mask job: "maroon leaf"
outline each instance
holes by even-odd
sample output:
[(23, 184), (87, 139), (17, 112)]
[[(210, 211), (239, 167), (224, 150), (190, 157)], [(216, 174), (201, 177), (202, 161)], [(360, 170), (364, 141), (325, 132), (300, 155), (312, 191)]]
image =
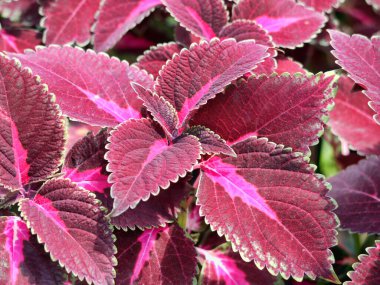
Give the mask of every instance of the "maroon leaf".
[(18, 202), (22, 197), (21, 193), (18, 191), (12, 191), (4, 187), (0, 186), (0, 209), (3, 209), (8, 208), (12, 206)]
[(179, 121), (179, 128), (183, 125), (191, 112), (197, 109), (225, 88), (232, 81), (250, 71), (268, 55), (266, 52), (267, 48), (256, 44), (252, 41), (247, 41), (237, 42), (232, 39), (228, 39), (221, 41), (215, 38), (209, 43), (203, 42), (199, 45), (193, 44), (189, 50), (183, 49), (180, 55), (174, 56), (172, 60), (168, 62), (156, 80), (155, 89), (156, 93), (166, 99), (174, 106), (178, 113)]
[(196, 35), (208, 40), (214, 38), (228, 21), (228, 13), (223, 0), (161, 0), (167, 9), (178, 22), (184, 27)]
[(192, 241), (186, 238), (182, 229), (175, 224), (170, 227), (141, 231), (127, 232), (120, 232), (116, 243), (118, 250), (117, 258), (118, 260), (116, 284), (173, 284), (191, 284), (196, 271), (196, 252)]
[(38, 244), (34, 236), (30, 234), (26, 224), (19, 217), (11, 216), (6, 217), (0, 217), (0, 259), (2, 263), (0, 269), (0, 284), (44, 284), (49, 285), (62, 284), (64, 280), (62, 270), (50, 260), (49, 256), (44, 252), (43, 247)]
[(240, 0), (234, 8), (232, 19), (244, 19), (253, 20), (267, 30), (272, 37), (275, 44), (282, 47), (293, 48), (300, 46), (305, 42), (310, 41), (319, 31), (323, 26), (326, 21), (326, 17), (324, 15), (302, 5), (296, 3), (292, 0)]
[(338, 93), (334, 100), (335, 104), (334, 108), (330, 114), (330, 118), (328, 123), (334, 133), (339, 136), (340, 139), (351, 146), (355, 149), (364, 154), (380, 154), (380, 126), (373, 119), (375, 113), (368, 105), (368, 98), (359, 91), (353, 92), (354, 82), (347, 77), (344, 76), (339, 79), (338, 86)]
[(142, 56), (138, 57), (136, 65), (141, 69), (145, 70), (156, 78), (159, 74), (159, 72), (168, 60), (172, 59), (173, 55), (180, 52), (182, 48), (179, 44), (172, 42), (173, 43), (162, 44), (152, 47), (149, 51), (145, 52)]
[(7, 31), (4, 29), (0, 29), (0, 51), (6, 51), (18, 53), (22, 52), (26, 49), (30, 48), (34, 48), (36, 45), (40, 44), (40, 40), (38, 37), (37, 31), (31, 30), (19, 30)]
[(57, 97), (57, 101), (62, 109), (64, 114), (78, 120), (91, 124), (105, 126), (114, 126), (118, 123), (130, 118), (141, 118), (140, 110), (143, 103), (137, 97), (130, 84), (131, 81), (137, 82), (147, 88), (152, 88), (153, 82), (152, 78), (147, 74), (134, 66), (129, 66), (127, 62), (121, 61), (114, 57), (110, 58), (104, 54), (97, 54), (90, 50), (84, 51), (80, 49), (67, 46), (63, 47), (51, 46), (48, 48), (44, 48), (22, 54), (12, 54), (12, 56), (18, 58), (25, 66), (29, 66), (34, 72), (40, 75)]
[(108, 221), (100, 208), (99, 203), (92, 194), (66, 179), (56, 179), (47, 181), (32, 200), (26, 199), (20, 202), (20, 211), (32, 232), (37, 234), (40, 242), (44, 243), (46, 249), (54, 260), (58, 260), (65, 267), (68, 272), (71, 272), (78, 276), (80, 280), (86, 279), (89, 283), (94, 282), (94, 284), (113, 284), (115, 275), (113, 267), (116, 263), (114, 252), (112, 232), (109, 228)]
[(188, 135), (177, 138), (173, 143), (169, 144), (165, 137), (157, 132), (151, 122), (146, 119), (135, 120), (131, 119), (118, 126), (111, 134), (109, 139), (110, 143), (107, 147), (109, 150), (106, 155), (106, 158), (109, 162), (108, 169), (111, 173), (108, 181), (113, 184), (111, 190), (111, 195), (114, 199), (114, 206), (111, 215), (115, 217), (123, 213), (129, 208), (135, 208), (141, 200), (145, 201), (149, 198), (150, 194), (157, 195), (161, 189), (169, 188), (170, 182), (176, 182), (180, 177), (184, 177), (188, 171), (190, 171), (200, 156), (201, 148), (197, 138)]
[(207, 250), (200, 248), (196, 248), (203, 260), (203, 264), (199, 284), (206, 285), (216, 285), (221, 284), (232, 285), (236, 284), (243, 285), (273, 285), (276, 280), (277, 279), (264, 270), (260, 270), (252, 263), (248, 263), (242, 260), (239, 254), (235, 253), (231, 250), (224, 252), (217, 250)]
[(119, 216), (115, 217), (111, 219), (112, 224), (119, 228), (123, 228), (124, 230), (131, 229), (133, 230), (137, 227), (141, 229), (161, 226), (162, 228), (166, 224), (173, 221), (180, 209), (179, 204), (192, 189), (192, 187), (183, 180), (180, 181), (172, 185), (166, 190), (161, 192), (156, 196), (150, 197), (146, 202), (142, 201), (133, 209), (129, 209)]
[(380, 239), (375, 242), (375, 247), (370, 247), (366, 249), (368, 255), (363, 254), (359, 256), (359, 263), (355, 263), (353, 266), (354, 271), (349, 272), (348, 275), (352, 281), (345, 282), (346, 285), (378, 285), (380, 282)]
[(311, 7), (317, 11), (322, 12), (330, 12), (333, 7), (336, 8), (344, 1), (342, 0), (299, 0), (297, 1), (303, 3), (306, 5), (310, 7)]
[(343, 229), (348, 229), (352, 231), (364, 233), (380, 233), (380, 178), (379, 174), (380, 164), (380, 157), (373, 157), (365, 160), (362, 160), (356, 165), (351, 166), (337, 175), (329, 179), (333, 187), (329, 195), (335, 199), (339, 206), (335, 211), (339, 218)]
[(263, 76), (259, 78), (251, 77), (247, 81), (243, 80), (227, 89), (225, 93), (219, 95), (199, 110), (194, 117), (192, 124), (197, 125), (203, 125), (214, 131), (227, 141), (230, 145), (251, 136), (267, 137), (272, 141), (282, 144), (304, 153), (309, 153), (309, 146), (317, 142), (323, 128), (328, 106), (332, 103), (332, 84), (333, 77), (327, 77), (322, 74), (310, 76), (300, 74), (291, 76), (285, 73), (284, 75), (267, 77)]
[(23, 69), (18, 61), (9, 59), (0, 52), (0, 175), (0, 184), (8, 188), (15, 190), (30, 182), (44, 180), (57, 170), (60, 162), (64, 146), (64, 123), (57, 106), (53, 101), (53, 96), (47, 92), (47, 87), (41, 84), (39, 78), (33, 76), (29, 69)]
[(101, 5), (94, 30), (94, 49), (97, 51), (105, 51), (113, 47), (122, 37), (127, 31), (132, 29), (153, 11), (155, 7), (161, 4), (161, 0), (104, 0)]
[(55, 1), (44, 1), (42, 7), (42, 14), (45, 16), (40, 24), (46, 28), (44, 34), (44, 41), (47, 45), (52, 44), (61, 44), (76, 43), (81, 46), (87, 45), (90, 41), (91, 36), (90, 33), (90, 28), (94, 21), (95, 12), (99, 9), (100, 0), (57, 0)]
[(280, 74), (287, 72), (291, 74), (298, 73), (296, 72), (300, 73), (307, 74), (307, 70), (304, 69), (301, 63), (295, 61), (290, 58), (280, 58), (278, 59), (277, 60), (277, 66), (276, 71), (279, 75)]
[(370, 40), (362, 35), (356, 35), (350, 36), (341, 32), (329, 30), (330, 35), (332, 39), (331, 44), (334, 49), (331, 53), (338, 59), (337, 63), (348, 72), (350, 77), (357, 83), (364, 86), (367, 90), (363, 92), (373, 101), (369, 105), (378, 113), (373, 118), (380, 124), (380, 120), (378, 117), (380, 110), (380, 72), (379, 74), (380, 66), (380, 37), (374, 37)]
[(331, 265), (335, 259), (328, 248), (336, 244), (335, 229), (337, 222), (334, 215), (331, 211), (335, 206), (326, 195), (328, 189), (323, 178), (314, 173), (314, 168), (309, 165), (303, 156), (279, 145), (269, 142), (265, 139), (250, 138), (233, 146), (238, 158), (228, 157), (224, 158), (214, 157), (201, 165), (202, 172), (197, 195), (201, 214), (213, 229), (232, 243), (234, 250), (238, 250), (245, 261), (254, 260), (257, 266), (261, 269), (265, 266), (274, 275), (280, 274), (286, 279), (291, 276), (300, 282), (305, 273), (313, 279), (320, 276), (332, 281), (338, 282)]

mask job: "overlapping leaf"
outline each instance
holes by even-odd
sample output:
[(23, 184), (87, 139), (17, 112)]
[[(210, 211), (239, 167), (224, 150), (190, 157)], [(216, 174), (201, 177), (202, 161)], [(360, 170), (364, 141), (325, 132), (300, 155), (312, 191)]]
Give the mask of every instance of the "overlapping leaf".
[(162, 3), (160, 0), (104, 0), (101, 5), (94, 30), (94, 49), (97, 51), (105, 51), (113, 47), (122, 37), (127, 31), (133, 28), (152, 12), (155, 7)]
[(233, 10), (232, 20), (243, 19), (253, 20), (262, 26), (272, 37), (275, 44), (282, 47), (293, 48), (301, 45), (316, 35), (323, 26), (326, 20), (326, 18), (321, 14), (311, 9), (296, 3), (292, 0), (241, 0), (236, 5)]
[(364, 233), (380, 233), (380, 178), (379, 174), (380, 164), (380, 157), (374, 157), (360, 161), (357, 165), (351, 166), (328, 180), (332, 185), (332, 191), (328, 194), (335, 199), (339, 206), (335, 211), (339, 218), (343, 229), (348, 229), (352, 231)]
[(39, 78), (33, 76), (29, 69), (23, 69), (18, 61), (9, 59), (0, 52), (0, 184), (8, 188), (15, 190), (30, 182), (45, 179), (55, 172), (59, 166), (64, 145), (64, 126), (62, 118), (56, 104), (53, 101), (53, 96), (47, 92), (47, 87), (41, 84)]
[(367, 89), (364, 93), (373, 101), (369, 104), (377, 113), (374, 118), (379, 124), (380, 122), (378, 115), (380, 111), (380, 37), (373, 37), (371, 40), (361, 35), (356, 35), (350, 36), (341, 32), (329, 30), (330, 35), (332, 39), (331, 44), (334, 49), (332, 53), (338, 60), (337, 62), (342, 68), (348, 72), (350, 77), (357, 83), (363, 86)]
[(112, 232), (109, 228), (109, 225), (104, 213), (101, 209), (98, 202), (93, 195), (66, 179), (56, 179), (47, 181), (32, 200), (26, 199), (20, 202), (20, 210), (22, 215), (33, 232), (37, 234), (40, 242), (44, 243), (45, 247), (54, 260), (58, 260), (66, 268), (68, 272), (72, 272), (82, 280), (84, 278), (90, 283), (92, 282), (97, 285), (110, 284), (114, 284), (114, 271), (113, 267), (116, 261), (113, 255), (114, 251)]
[(289, 58), (278, 58), (277, 61), (277, 67), (275, 71), (279, 74), (281, 74), (287, 72), (291, 74), (298, 73), (308, 74), (307, 73), (307, 71), (303, 68), (302, 64), (293, 60)]
[(19, 53), (24, 51), (26, 49), (33, 48), (38, 45), (39, 45), (41, 41), (38, 37), (37, 31), (31, 30), (19, 30), (9, 31), (0, 28), (0, 51), (6, 51)]
[(199, 45), (194, 45), (188, 50), (182, 50), (181, 54), (174, 57), (163, 69), (155, 84), (155, 90), (158, 95), (163, 97), (172, 104), (178, 113), (180, 127), (184, 124), (191, 113), (224, 89), (232, 81), (250, 71), (268, 55), (266, 52), (267, 48), (257, 44), (253, 41), (247, 41), (237, 42), (232, 39), (228, 39), (221, 41), (217, 39), (213, 39), (210, 43), (203, 42)]
[(185, 284), (183, 285), (191, 284), (196, 271), (196, 254), (193, 242), (186, 237), (182, 229), (175, 224), (170, 227), (141, 231), (125, 232), (118, 233), (116, 244), (118, 248), (117, 260), (118, 260), (116, 284)]
[(229, 88), (224, 93), (220, 94), (197, 112), (193, 119), (192, 124), (197, 125), (203, 125), (217, 133), (230, 144), (243, 140), (250, 136), (266, 137), (273, 141), (293, 148), (293, 150), (309, 153), (309, 146), (318, 141), (318, 137), (323, 130), (324, 122), (328, 107), (331, 103), (333, 77), (322, 75), (309, 76), (300, 74), (292, 76), (285, 74), (280, 76), (276, 75), (268, 77), (264, 76), (259, 78), (251, 77), (246, 81), (242, 80)]
[(260, 269), (265, 266), (274, 275), (280, 274), (285, 278), (292, 276), (297, 280), (302, 280), (305, 273), (312, 278), (319, 276), (337, 282), (336, 278), (332, 270), (333, 256), (329, 248), (336, 244), (335, 233), (337, 222), (334, 215), (331, 211), (335, 206), (326, 195), (328, 189), (322, 177), (316, 175), (303, 156), (279, 145), (269, 142), (265, 139), (250, 138), (233, 146), (238, 158), (227, 157), (223, 158), (214, 157), (201, 165), (202, 172), (197, 195), (201, 213), (213, 229), (231, 241), (234, 249), (239, 251), (245, 261), (253, 260)]
[(322, 12), (331, 11), (331, 10), (334, 6), (335, 8), (342, 2), (344, 2), (341, 0), (299, 0), (297, 1), (303, 3), (306, 5), (310, 7), (311, 7), (317, 11)]
[(179, 177), (184, 177), (188, 170), (189, 172), (200, 156), (201, 148), (197, 138), (190, 135), (185, 135), (175, 139), (170, 145), (165, 136), (157, 132), (152, 123), (146, 119), (129, 120), (118, 126), (109, 139), (110, 143), (107, 147), (109, 150), (106, 155), (106, 159), (109, 161), (108, 170), (112, 173), (109, 177), (109, 182), (113, 184), (111, 190), (111, 195), (114, 199), (114, 204), (112, 214), (114, 218), (130, 208), (134, 209), (141, 200), (146, 201), (151, 194), (156, 195), (160, 192), (160, 188), (164, 189), (168, 188), (171, 182), (176, 182)]
[(118, 123), (130, 118), (141, 118), (140, 110), (143, 103), (137, 97), (130, 84), (131, 81), (137, 82), (146, 88), (152, 88), (153, 80), (148, 74), (134, 66), (129, 66), (127, 62), (118, 59), (113, 57), (111, 58), (104, 54), (97, 54), (90, 50), (85, 52), (80, 49), (67, 46), (62, 47), (54, 46), (50, 47), (29, 51), (24, 54), (12, 54), (12, 56), (18, 58), (24, 65), (29, 67), (36, 73), (40, 75), (45, 83), (47, 83), (50, 89), (57, 97), (57, 102), (60, 106), (64, 114), (78, 120), (91, 124), (105, 126), (114, 126)]

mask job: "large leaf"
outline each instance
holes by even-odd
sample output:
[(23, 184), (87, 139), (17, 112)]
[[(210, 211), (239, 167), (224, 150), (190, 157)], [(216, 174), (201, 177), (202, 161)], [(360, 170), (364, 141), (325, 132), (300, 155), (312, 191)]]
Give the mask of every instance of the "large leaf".
[(233, 20), (240, 19), (244, 19), (253, 20), (262, 26), (273, 38), (274, 43), (282, 47), (292, 48), (299, 46), (308, 41), (316, 35), (323, 26), (326, 20), (325, 16), (311, 9), (299, 4), (297, 4), (292, 0), (240, 0), (234, 8), (232, 18)]
[(24, 50), (29, 48), (33, 48), (37, 45), (39, 45), (41, 41), (38, 37), (37, 31), (33, 30), (9, 30), (9, 31), (0, 28), (0, 51), (6, 51), (19, 53), (24, 51)]
[(0, 217), (0, 258), (1, 262), (0, 271), (0, 283), (11, 285), (31, 284), (35, 285), (42, 284), (51, 285), (62, 284), (64, 280), (64, 275), (57, 265), (53, 263), (47, 253), (45, 253), (42, 246), (38, 244), (36, 238), (30, 234), (26, 224), (19, 217), (11, 216), (6, 217)]
[(109, 182), (113, 184), (111, 190), (111, 195), (114, 199), (114, 206), (111, 215), (115, 217), (123, 213), (129, 208), (135, 208), (141, 200), (146, 201), (151, 194), (156, 195), (160, 192), (160, 188), (164, 189), (168, 188), (171, 182), (176, 182), (180, 177), (184, 177), (188, 171), (192, 170), (193, 166), (197, 161), (200, 156), (201, 148), (197, 138), (190, 135), (186, 135), (178, 138), (169, 144), (165, 136), (158, 133), (150, 121), (146, 119), (129, 120), (118, 126), (111, 134), (109, 139), (110, 143), (107, 147), (109, 150), (106, 155), (106, 159), (109, 161), (108, 170), (112, 173), (109, 177)]
[(153, 11), (155, 7), (162, 3), (160, 0), (104, 0), (101, 5), (94, 30), (94, 47), (96, 51), (105, 51), (113, 47), (122, 37), (127, 31), (132, 29)]
[(215, 38), (210, 43), (204, 42), (198, 45), (192, 45), (189, 50), (184, 49), (179, 55), (173, 57), (162, 70), (156, 81), (155, 90), (158, 95), (162, 96), (172, 104), (178, 112), (179, 122), (179, 126), (185, 123), (191, 112), (197, 109), (224, 89), (232, 81), (250, 71), (268, 55), (266, 52), (267, 48), (257, 44), (253, 41), (247, 41), (237, 42), (232, 39), (228, 39), (221, 41)]
[(228, 18), (228, 13), (223, 0), (161, 0), (167, 9), (181, 25), (196, 35), (208, 40), (210, 40), (218, 35), (219, 31), (227, 24)]
[(97, 285), (109, 284), (113, 284), (115, 275), (113, 267), (116, 263), (114, 255), (114, 250), (112, 232), (109, 228), (108, 221), (105, 217), (105, 214), (100, 207), (99, 201), (95, 199), (93, 194), (79, 187), (67, 179), (53, 179), (45, 183), (32, 200), (26, 199), (20, 202), (20, 208), (21, 214), (27, 222), (28, 226), (33, 233), (37, 234), (39, 241), (45, 245), (45, 249), (50, 252), (52, 258), (59, 261), (68, 271), (78, 276), (81, 281), (84, 277), (90, 284), (92, 282)]
[(348, 281), (343, 284), (346, 285), (376, 285), (380, 284), (380, 240), (375, 242), (375, 247), (370, 247), (366, 249), (368, 255), (363, 254), (358, 257), (360, 262), (353, 265), (354, 271), (349, 272), (348, 275), (352, 281)]
[(91, 36), (90, 33), (90, 29), (94, 21), (95, 13), (99, 8), (100, 0), (58, 0), (54, 1), (43, 1), (42, 9), (41, 10), (44, 17), (41, 22), (41, 26), (45, 27), (44, 37), (44, 41), (47, 45), (52, 44), (62, 44), (75, 43), (82, 46), (87, 45), (90, 41)]
[(368, 105), (368, 99), (362, 92), (356, 91), (352, 91), (354, 87), (354, 82), (346, 76), (344, 76), (339, 79), (338, 86), (338, 92), (334, 101), (335, 105), (330, 114), (330, 118), (328, 123), (331, 127), (333, 132), (342, 140), (347, 143), (355, 149), (364, 154), (380, 154), (380, 125), (373, 120), (375, 113)]
[(251, 77), (247, 80), (241, 80), (204, 106), (194, 116), (192, 124), (197, 125), (203, 125), (217, 133), (230, 144), (243, 140), (250, 136), (266, 137), (273, 141), (293, 148), (293, 150), (309, 153), (309, 146), (317, 142), (323, 129), (328, 107), (332, 102), (332, 78), (321, 74), (313, 76), (284, 74), (284, 75), (263, 76), (259, 78)]
[(78, 120), (86, 122), (90, 124), (106, 126), (114, 126), (118, 123), (130, 118), (141, 118), (140, 111), (142, 103), (137, 97), (130, 84), (131, 81), (137, 82), (146, 88), (152, 88), (153, 82), (152, 78), (147, 74), (134, 66), (129, 66), (127, 62), (121, 61), (114, 57), (110, 58), (104, 54), (97, 54), (90, 50), (85, 52), (80, 49), (67, 46), (63, 47), (51, 46), (48, 48), (37, 49), (36, 51), (29, 51), (24, 54), (12, 54), (12, 56), (18, 58), (24, 65), (29, 67), (36, 73), (40, 75), (45, 83), (47, 83), (50, 89), (57, 97), (57, 102), (62, 109), (64, 114)]
[(329, 30), (330, 35), (332, 39), (331, 44), (334, 49), (331, 53), (338, 59), (337, 63), (348, 72), (350, 77), (357, 83), (364, 86), (367, 90), (364, 92), (372, 101), (369, 105), (378, 113), (373, 118), (380, 124), (380, 119), (378, 115), (380, 111), (380, 37), (373, 37), (371, 40), (361, 35), (356, 35), (350, 36), (341, 32)]
[(170, 227), (141, 231), (127, 232), (120, 232), (117, 236), (117, 240), (116, 244), (118, 248), (117, 260), (118, 260), (116, 284), (155, 284), (160, 285), (193, 284), (192, 280), (196, 272), (196, 254), (193, 242), (186, 237), (182, 229), (175, 224)]
[(201, 214), (214, 230), (231, 242), (234, 250), (238, 250), (245, 261), (254, 260), (257, 266), (261, 269), (265, 266), (274, 275), (280, 274), (286, 279), (292, 276), (297, 280), (302, 280), (305, 273), (313, 279), (319, 276), (337, 282), (331, 264), (335, 261), (329, 248), (336, 244), (335, 229), (337, 222), (334, 215), (331, 211), (335, 206), (326, 195), (328, 188), (323, 178), (314, 173), (314, 168), (309, 165), (303, 156), (279, 145), (269, 142), (265, 139), (250, 138), (233, 146), (238, 158), (227, 157), (223, 158), (215, 157), (200, 165), (202, 172), (197, 194)]
[(351, 166), (337, 175), (329, 179), (333, 187), (329, 195), (335, 199), (339, 206), (335, 211), (339, 218), (343, 229), (348, 229), (352, 231), (364, 233), (380, 233), (380, 178), (379, 174), (380, 164), (380, 157), (373, 157), (361, 161), (356, 165)]
[(40, 79), (33, 76), (29, 69), (23, 69), (18, 61), (9, 59), (0, 53), (0, 185), (13, 189), (18, 189), (27, 183), (40, 180), (44, 180), (57, 170), (60, 163), (64, 145), (64, 123), (56, 104), (54, 102), (53, 96), (49, 94), (45, 85), (40, 84)]
[(338, 5), (344, 1), (345, 0), (299, 0), (297, 1), (303, 3), (306, 5), (313, 8), (317, 11), (322, 12), (331, 11), (332, 7), (337, 8)]

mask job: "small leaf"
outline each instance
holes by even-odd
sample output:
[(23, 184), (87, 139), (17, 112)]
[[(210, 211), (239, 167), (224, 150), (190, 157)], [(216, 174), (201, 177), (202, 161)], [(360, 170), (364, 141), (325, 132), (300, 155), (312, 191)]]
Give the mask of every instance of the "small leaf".
[(290, 58), (286, 57), (284, 58), (277, 58), (277, 64), (276, 73), (281, 74), (286, 72), (291, 74), (298, 73), (306, 74), (309, 72), (303, 68), (302, 64)]
[(39, 45), (41, 41), (38, 37), (38, 32), (34, 30), (6, 30), (0, 28), (0, 51), (5, 51), (19, 53), (23, 52), (26, 49), (33, 48), (38, 45)]
[(89, 284), (93, 281), (95, 285), (114, 284), (114, 271), (113, 267), (116, 262), (114, 255), (114, 249), (112, 232), (109, 228), (108, 221), (100, 207), (98, 202), (91, 193), (80, 188), (75, 184), (66, 179), (54, 179), (46, 182), (32, 200), (26, 199), (20, 202), (20, 210), (23, 217), (27, 222), (28, 226), (38, 237), (39, 241), (45, 245), (45, 249), (49, 252), (53, 260), (58, 260), (68, 271), (78, 276), (80, 280), (86, 279)]
[(317, 11), (320, 12), (327, 12), (331, 11), (333, 7), (336, 8), (343, 2), (345, 1), (343, 0), (299, 0), (297, 1), (303, 3), (307, 6), (311, 7)]

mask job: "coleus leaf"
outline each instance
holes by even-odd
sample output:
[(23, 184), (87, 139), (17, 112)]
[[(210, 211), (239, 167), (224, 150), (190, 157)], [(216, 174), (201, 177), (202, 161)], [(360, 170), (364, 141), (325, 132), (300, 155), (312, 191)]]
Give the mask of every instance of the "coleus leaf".
[(373, 120), (375, 113), (368, 105), (368, 99), (361, 91), (353, 91), (354, 83), (351, 79), (345, 76), (341, 76), (338, 82), (338, 91), (334, 101), (335, 105), (333, 110), (330, 113), (330, 118), (328, 124), (331, 128), (334, 134), (338, 135), (340, 139), (354, 148), (363, 154), (380, 154), (380, 125)]
[(33, 48), (41, 43), (37, 31), (33, 30), (21, 30), (9, 31), (0, 28), (0, 51), (6, 51), (18, 53), (22, 52), (26, 49)]
[(135, 120), (131, 119), (118, 126), (111, 134), (107, 147), (109, 150), (106, 154), (106, 158), (109, 162), (107, 170), (111, 172), (108, 182), (113, 183), (111, 190), (111, 195), (114, 199), (113, 209), (111, 215), (115, 217), (123, 213), (129, 208), (135, 208), (141, 200), (146, 201), (151, 194), (157, 195), (161, 189), (165, 189), (169, 187), (171, 182), (176, 182), (180, 177), (184, 177), (188, 171), (191, 171), (194, 165), (200, 157), (201, 148), (197, 138), (190, 135), (186, 135), (176, 138), (173, 142), (169, 144), (165, 136), (157, 132), (152, 123), (147, 119)]
[(53, 96), (49, 94), (45, 85), (40, 84), (40, 79), (33, 76), (29, 69), (24, 69), (17, 60), (12, 60), (0, 53), (0, 175), (0, 185), (13, 190), (19, 189), (24, 185), (34, 181), (44, 180), (56, 171), (61, 162), (60, 162), (64, 146), (64, 132), (65, 134), (64, 122), (57, 105), (54, 102)]
[(149, 50), (145, 52), (142, 56), (138, 57), (136, 65), (141, 69), (145, 70), (156, 78), (159, 74), (159, 72), (168, 60), (172, 59), (173, 55), (180, 52), (182, 48), (179, 44), (172, 42), (171, 43), (161, 44), (153, 47)]
[(161, 0), (104, 0), (101, 5), (94, 29), (94, 49), (99, 52), (101, 51), (105, 51), (113, 47), (122, 37), (127, 31), (132, 29), (153, 11), (155, 7), (161, 4)]
[(296, 3), (292, 0), (241, 0), (233, 8), (232, 20), (243, 19), (253, 20), (267, 30), (272, 37), (275, 44), (282, 47), (293, 48), (300, 46), (305, 42), (310, 41), (319, 31), (323, 26), (326, 21), (326, 17), (322, 14), (304, 6)]
[(303, 3), (307, 6), (311, 7), (317, 11), (320, 12), (330, 12), (333, 7), (337, 8), (344, 0), (299, 0), (297, 1)]
[(131, 81), (136, 82), (147, 88), (152, 88), (153, 82), (152, 78), (145, 72), (140, 70), (134, 66), (129, 66), (126, 61), (120, 61), (116, 57), (109, 58), (105, 53), (97, 54), (90, 50), (84, 51), (78, 48), (51, 46), (47, 48), (40, 48), (35, 51), (28, 51), (24, 54), (12, 54), (12, 56), (18, 58), (24, 65), (29, 67), (36, 73), (42, 77), (44, 82), (48, 84), (50, 89), (57, 97), (57, 102), (60, 106), (64, 114), (74, 119), (86, 122), (90, 124), (104, 126), (114, 126), (118, 123), (130, 118), (141, 118), (140, 110), (142, 105), (142, 101), (138, 99), (130, 84)]
[(191, 123), (193, 125), (203, 125), (219, 134), (230, 145), (251, 136), (267, 137), (272, 141), (283, 144), (306, 154), (310, 153), (309, 146), (314, 144), (323, 130), (324, 122), (329, 106), (332, 102), (332, 83), (333, 77), (328, 77), (322, 74), (317, 75), (283, 74), (284, 75), (263, 76), (256, 78), (252, 76), (247, 80), (241, 80), (201, 108), (195, 115)]
[(17, 191), (12, 191), (4, 187), (0, 186), (0, 209), (3, 209), (8, 208), (17, 203), (22, 197), (21, 193)]
[(251, 138), (232, 146), (238, 158), (227, 157), (223, 158), (215, 157), (201, 164), (202, 172), (197, 194), (201, 214), (210, 225), (212, 230), (216, 230), (220, 236), (224, 235), (232, 244), (234, 250), (238, 250), (245, 261), (254, 260), (256, 265), (261, 269), (265, 266), (274, 275), (280, 274), (286, 279), (291, 276), (298, 281), (302, 279), (305, 273), (313, 279), (320, 276), (337, 283), (331, 264), (335, 261), (329, 248), (336, 244), (335, 229), (337, 222), (334, 215), (331, 211), (335, 206), (326, 195), (328, 187), (323, 178), (314, 173), (314, 168), (310, 166), (302, 155), (293, 152), (288, 148), (268, 142), (265, 138)]
[(301, 73), (305, 74), (309, 73), (303, 68), (302, 64), (290, 58), (278, 58), (276, 59), (277, 63), (277, 67), (275, 71), (276, 73), (281, 74), (287, 72), (291, 74), (297, 73)]
[(8, 1), (1, 1), (0, 4), (0, 13), (2, 17), (10, 19), (12, 21), (20, 21), (21, 17), (37, 2), (34, 0), (10, 0)]
[(116, 284), (191, 284), (196, 271), (196, 252), (192, 241), (186, 237), (183, 231), (178, 225), (175, 224), (164, 228), (146, 230), (143, 232), (139, 231), (127, 232), (119, 232), (116, 243), (118, 250), (117, 258), (118, 260)]
[(273, 285), (277, 279), (264, 270), (260, 270), (252, 263), (248, 263), (242, 260), (238, 253), (234, 253), (231, 249), (226, 252), (218, 250), (207, 250), (200, 248), (196, 248), (203, 261), (202, 269), (200, 277), (199, 284), (206, 285), (217, 284), (236, 285), (234, 284), (245, 285)]
[(64, 281), (64, 275), (61, 269), (51, 261), (48, 255), (43, 251), (43, 247), (37, 243), (36, 238), (30, 234), (26, 224), (19, 217), (13, 216), (0, 217), (0, 259), (2, 263), (0, 269), (0, 283), (12, 285), (23, 284), (44, 284), (49, 285), (62, 284)]
[(87, 45), (90, 41), (91, 36), (90, 33), (90, 29), (94, 21), (95, 13), (99, 8), (100, 0), (58, 0), (54, 1), (46, 1), (42, 2), (42, 7), (41, 11), (44, 16), (41, 22), (41, 26), (45, 28), (43, 39), (46, 45), (53, 44), (64, 44), (75, 43), (81, 46)]
[(366, 0), (367, 3), (371, 5), (377, 10), (379, 10), (380, 8), (380, 0)]
[(351, 36), (338, 31), (329, 30), (331, 39), (331, 44), (334, 49), (332, 53), (338, 60), (337, 62), (342, 68), (348, 72), (350, 77), (357, 83), (363, 86), (367, 89), (364, 93), (371, 99), (370, 106), (378, 113), (373, 117), (380, 125), (380, 120), (378, 115), (380, 111), (380, 37), (373, 36), (371, 40), (361, 35), (355, 35)]
[(366, 233), (380, 233), (380, 178), (379, 174), (380, 164), (380, 157), (375, 156), (361, 161), (357, 164), (349, 167), (341, 172), (328, 180), (332, 185), (332, 191), (328, 194), (335, 199), (339, 206), (335, 211), (339, 218), (343, 229), (348, 229), (355, 232)]
[(100, 284), (114, 284), (115, 273), (113, 267), (116, 263), (114, 255), (114, 249), (112, 233), (104, 213), (94, 195), (78, 186), (67, 179), (52, 179), (45, 183), (32, 200), (26, 199), (20, 202), (20, 208), (21, 214), (26, 221), (28, 226), (33, 233), (37, 234), (39, 241), (44, 244), (45, 248), (50, 254), (53, 260), (58, 260), (68, 271), (78, 276), (80, 280), (86, 279), (89, 283)]
[(142, 201), (133, 209), (129, 209), (120, 215), (111, 219), (111, 223), (118, 228), (122, 228), (125, 230), (130, 229), (135, 230), (136, 226), (140, 229), (163, 226), (168, 223), (173, 221), (180, 209), (180, 202), (188, 195), (192, 188), (183, 178), (180, 181), (172, 185), (166, 190), (161, 192), (156, 196), (152, 196), (146, 201)]
[(353, 266), (354, 271), (349, 272), (348, 275), (352, 281), (348, 281), (343, 284), (346, 285), (376, 285), (380, 283), (380, 240), (375, 241), (375, 247), (370, 247), (366, 249), (368, 255), (363, 254), (359, 256), (359, 263), (355, 263)]
[(221, 41), (215, 37), (210, 43), (204, 42), (198, 45), (192, 45), (189, 50), (183, 49), (179, 55), (175, 55), (172, 60), (168, 62), (161, 72), (157, 79), (154, 87), (155, 91), (158, 95), (163, 97), (174, 106), (178, 113), (179, 121), (178, 127), (182, 127), (191, 113), (212, 98), (234, 80), (255, 68), (264, 58), (268, 56), (266, 52), (267, 48), (257, 44), (253, 41), (245, 41), (237, 42), (233, 39), (228, 39)]

